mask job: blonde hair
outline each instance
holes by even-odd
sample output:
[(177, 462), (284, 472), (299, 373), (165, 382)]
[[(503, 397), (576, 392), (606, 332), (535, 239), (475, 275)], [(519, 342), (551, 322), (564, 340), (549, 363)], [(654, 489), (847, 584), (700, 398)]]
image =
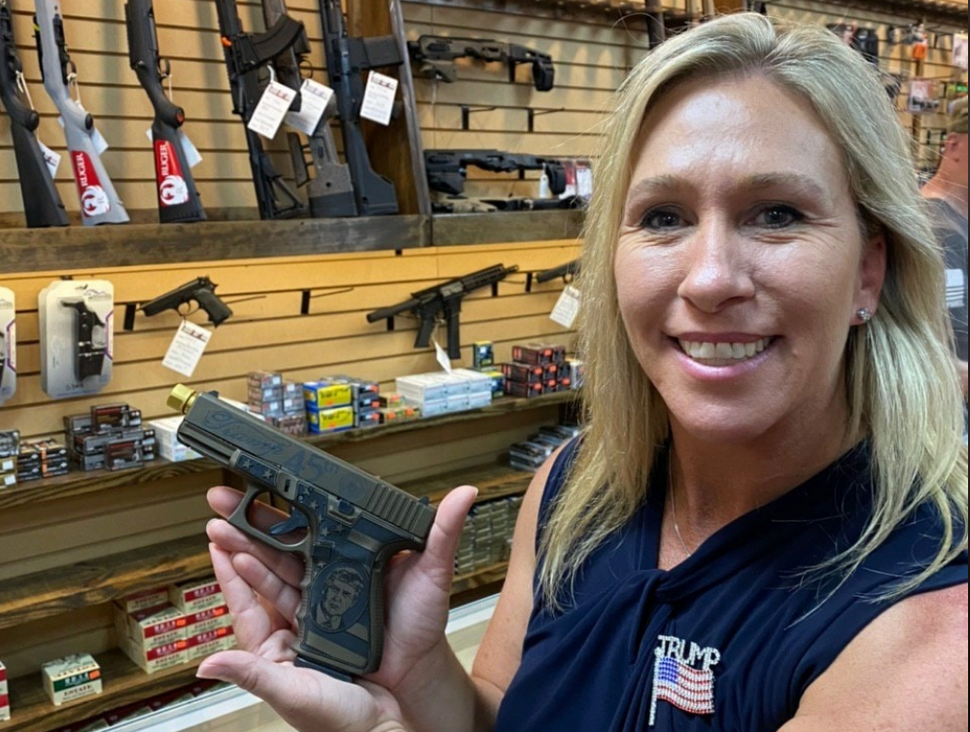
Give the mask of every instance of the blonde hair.
[(863, 229), (882, 232), (887, 242), (887, 272), (877, 315), (866, 327), (851, 328), (845, 353), (845, 377), (849, 408), (847, 435), (869, 435), (873, 462), (873, 514), (857, 544), (820, 566), (806, 569), (845, 577), (882, 543), (916, 506), (929, 501), (939, 510), (945, 531), (933, 563), (892, 586), (886, 597), (907, 592), (958, 555), (967, 545), (967, 452), (963, 442), (962, 396), (948, 341), (952, 336), (943, 300), (945, 288), (941, 253), (921, 205), (909, 141), (873, 68), (826, 30), (808, 26), (781, 28), (758, 14), (743, 13), (719, 18), (666, 41), (636, 66), (618, 91), (597, 168), (596, 185), (586, 224), (579, 285), (584, 296), (579, 326), (580, 346), (586, 365), (584, 393), (585, 434), (539, 543), (539, 581), (545, 603), (559, 609), (584, 560), (639, 509), (648, 490), (650, 473), (669, 436), (667, 409), (635, 358), (621, 320), (613, 271), (613, 259), (625, 200), (640, 143), (645, 111), (675, 84), (699, 77), (759, 74), (810, 103), (840, 149)]

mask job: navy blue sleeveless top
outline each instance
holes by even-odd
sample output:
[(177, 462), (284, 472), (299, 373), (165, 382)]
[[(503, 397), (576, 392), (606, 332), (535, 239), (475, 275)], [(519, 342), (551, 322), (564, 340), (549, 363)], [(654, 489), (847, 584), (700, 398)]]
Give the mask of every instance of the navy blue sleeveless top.
[[(931, 559), (938, 546), (942, 520), (931, 506), (922, 506), (839, 587), (801, 582), (800, 570), (845, 549), (858, 537), (871, 508), (869, 451), (863, 443), (799, 487), (721, 528), (684, 562), (668, 571), (657, 569), (665, 491), (652, 491), (636, 515), (586, 561), (566, 610), (555, 613), (543, 606), (537, 593), (525, 638), (521, 664), (500, 706), (495, 732), (586, 732), (695, 731), (770, 732), (794, 716), (802, 694), (859, 632), (891, 604), (869, 599)], [(564, 449), (550, 473), (540, 510), (540, 531), (575, 453), (576, 442)], [(918, 588), (913, 594), (968, 582), (967, 552)], [(666, 458), (659, 459), (656, 475), (666, 475)]]

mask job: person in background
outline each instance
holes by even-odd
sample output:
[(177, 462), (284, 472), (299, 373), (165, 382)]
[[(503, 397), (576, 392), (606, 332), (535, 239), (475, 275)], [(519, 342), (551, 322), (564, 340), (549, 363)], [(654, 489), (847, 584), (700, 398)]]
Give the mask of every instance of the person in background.
[[(303, 568), (298, 560), (255, 543), (219, 518), (209, 524), (213, 564), (229, 603), (241, 649), (209, 656), (198, 675), (232, 681), (268, 701), (293, 727), (308, 732), (599, 732), (967, 730), (967, 453), (958, 428), (962, 417), (943, 304), (944, 270), (917, 188), (907, 137), (870, 65), (822, 27), (777, 27), (762, 15), (738, 13), (700, 25), (650, 51), (621, 86), (599, 161), (582, 254), (580, 336), (586, 370), (584, 431), (540, 468), (523, 499), (504, 587), (469, 676), (461, 667), (444, 636), (456, 545), (475, 490), (462, 485), (441, 501), (425, 552), (399, 556), (388, 569), (385, 651), (380, 670), (349, 684), (290, 664)], [(236, 508), (240, 494), (218, 486), (207, 497), (223, 517)], [(266, 508), (260, 526), (279, 520)]]
[[(928, 203), (936, 235), (944, 250), (946, 265), (946, 299), (955, 338), (955, 356), (962, 385), (965, 408), (968, 389), (968, 106), (967, 96), (952, 103), (947, 116), (947, 132), (938, 169), (934, 175), (921, 189), (921, 194)], [(966, 438), (966, 420), (964, 430)]]

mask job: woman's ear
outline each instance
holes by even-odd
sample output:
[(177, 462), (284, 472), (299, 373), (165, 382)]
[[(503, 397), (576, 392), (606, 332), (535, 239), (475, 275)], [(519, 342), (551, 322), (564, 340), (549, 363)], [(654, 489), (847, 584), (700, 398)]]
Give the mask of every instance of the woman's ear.
[(877, 312), (882, 287), (885, 279), (887, 263), (887, 243), (885, 233), (880, 232), (869, 239), (865, 245), (860, 264), (856, 304), (857, 308), (866, 308), (872, 313)]

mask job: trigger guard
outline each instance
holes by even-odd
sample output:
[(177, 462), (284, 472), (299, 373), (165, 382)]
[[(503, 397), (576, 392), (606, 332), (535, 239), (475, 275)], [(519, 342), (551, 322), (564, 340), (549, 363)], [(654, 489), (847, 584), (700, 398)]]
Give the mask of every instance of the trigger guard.
[(276, 524), (269, 529), (270, 536), (280, 536), (298, 530), (309, 529), (309, 524), (305, 515), (298, 511), (293, 511), (288, 519)]

